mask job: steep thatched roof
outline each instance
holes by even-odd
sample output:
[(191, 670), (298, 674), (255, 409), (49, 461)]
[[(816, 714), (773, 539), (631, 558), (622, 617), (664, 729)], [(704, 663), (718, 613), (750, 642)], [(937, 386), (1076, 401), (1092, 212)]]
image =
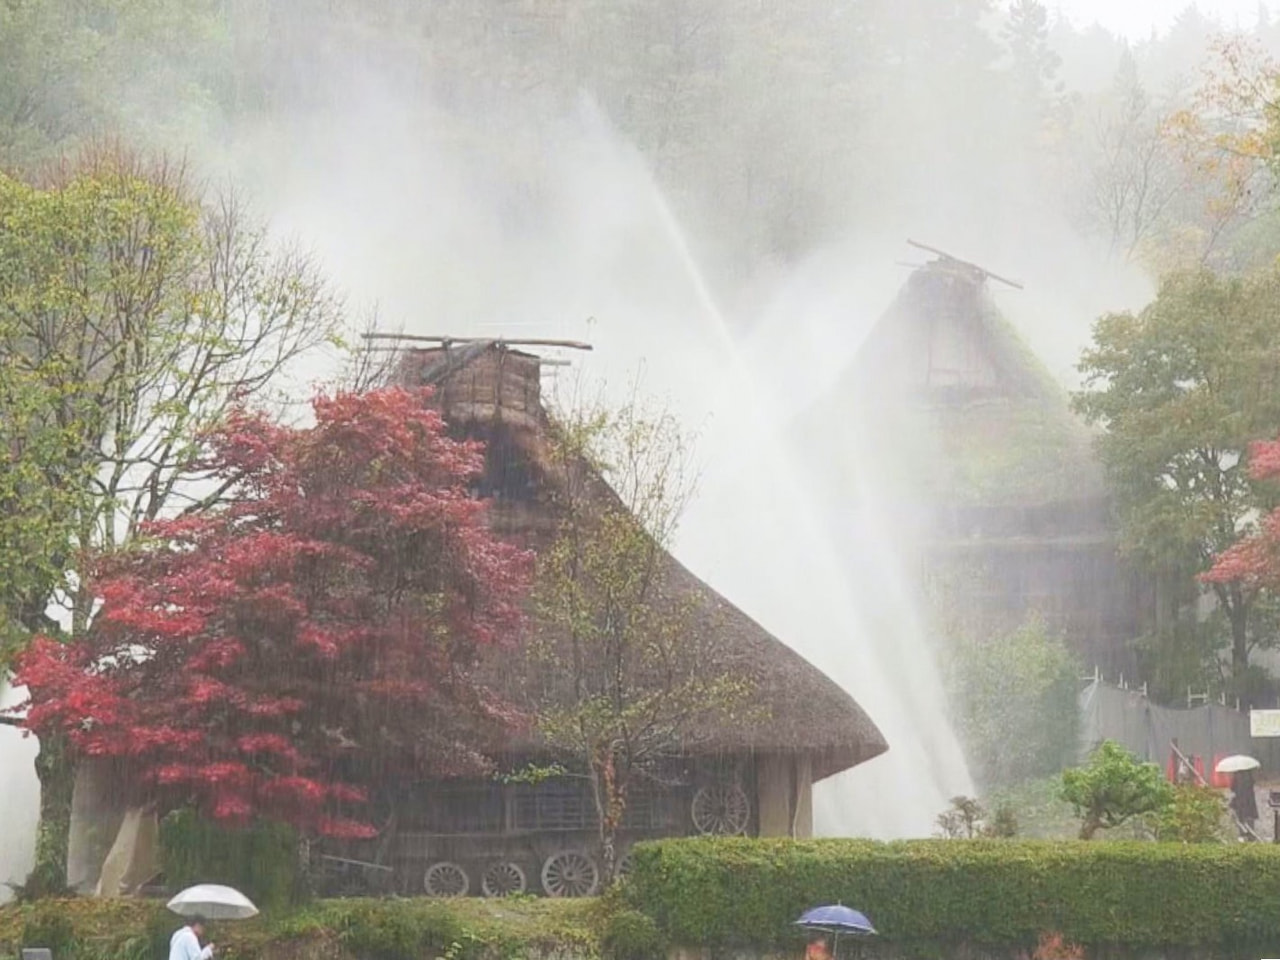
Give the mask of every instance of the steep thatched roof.
[[(889, 483), (923, 487), (928, 499), (960, 506), (1030, 507), (1068, 500), (1089, 500), (1103, 495), (1102, 473), (1091, 451), (1089, 431), (1071, 412), (1067, 395), (997, 309), (981, 276), (944, 258), (916, 270), (887, 312), (883, 315), (838, 383), (799, 421), (797, 433), (810, 454), (821, 448), (839, 474), (841, 456), (863, 460), (874, 453), (877, 469), (890, 472)], [(841, 437), (832, 435), (834, 417), (837, 424), (855, 424), (876, 449), (841, 450)], [(858, 462), (843, 465), (856, 471)]]
[[(888, 749), (882, 734), (857, 703), (834, 682), (700, 580), (674, 558), (662, 552), (658, 594), (688, 611), (690, 633), (699, 637), (700, 650), (713, 649), (716, 668), (750, 680), (754, 684), (752, 713), (714, 723), (715, 729), (689, 730), (690, 753), (805, 753), (812, 758), (814, 779), (823, 778), (879, 755)], [(454, 429), (489, 443), (486, 490), (499, 498), (494, 520), (500, 530), (539, 548), (557, 528), (553, 493), (560, 480), (547, 455), (552, 424), (541, 402), (539, 358), (496, 343), (476, 347), (411, 351), (402, 363), (401, 376), (406, 383), (432, 383), (437, 390), (433, 399)], [(483, 666), (489, 679), (519, 702), (527, 703), (538, 683), (529, 666), (504, 651)], [(598, 477), (593, 477), (604, 495), (611, 495)]]

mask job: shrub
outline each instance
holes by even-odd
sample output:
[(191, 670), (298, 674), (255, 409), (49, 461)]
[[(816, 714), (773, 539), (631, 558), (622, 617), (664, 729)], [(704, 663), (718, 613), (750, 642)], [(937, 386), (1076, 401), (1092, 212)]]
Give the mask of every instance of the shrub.
[(470, 954), (466, 947), (474, 945), (475, 939), (445, 905), (433, 904), (421, 909), (415, 904), (398, 901), (369, 901), (356, 904), (342, 916), (338, 931), (341, 942), (347, 953), (361, 960), (416, 960), (443, 955), (453, 958), (461, 958)]
[(962, 796), (952, 797), (948, 810), (938, 816), (935, 821), (938, 828), (938, 836), (945, 839), (1008, 838), (1016, 836), (1018, 832), (1018, 823), (1015, 811), (1007, 804), (999, 805), (992, 816), (977, 799)]
[(301, 899), (302, 889), (299, 874), (299, 849), (297, 835), (290, 827), (280, 824), (259, 822), (246, 829), (227, 828), (201, 818), (192, 810), (179, 810), (168, 815), (161, 821), (160, 840), (162, 861), (168, 884), (176, 890), (200, 882), (225, 884), (243, 891), (262, 910), (275, 910)]
[(966, 943), (1032, 951), (1043, 931), (1055, 931), (1074, 944), (1158, 949), (1166, 946), (1207, 947), (1217, 951), (1263, 947), (1280, 939), (1280, 849), (1269, 845), (1185, 845), (1121, 842), (1102, 844), (1008, 840), (878, 842), (853, 840), (793, 841), (736, 839), (663, 841), (636, 845), (626, 893), (631, 906), (651, 916), (673, 942), (687, 946), (795, 945), (792, 923), (807, 907), (840, 901), (865, 911), (887, 941), (925, 953)]
[[(170, 941), (175, 931), (183, 921), (163, 909), (157, 908), (148, 914), (140, 927), (124, 930), (118, 940), (105, 953), (112, 960), (158, 960), (168, 955)], [(55, 952), (54, 960), (61, 960)]]
[(1085, 766), (1063, 771), (1061, 797), (1072, 805), (1081, 821), (1080, 840), (1091, 840), (1100, 829), (1117, 827), (1131, 819), (1153, 814), (1160, 815), (1173, 801), (1173, 791), (1157, 764), (1140, 762), (1122, 746), (1107, 739), (1094, 752)]
[(1158, 840), (1168, 842), (1195, 843), (1222, 843), (1226, 838), (1225, 830), (1227, 807), (1222, 795), (1213, 788), (1189, 784), (1174, 787), (1172, 802), (1153, 817), (1154, 832)]
[(667, 941), (652, 918), (635, 910), (623, 908), (611, 913), (606, 920), (602, 931), (601, 944), (603, 955), (608, 960), (663, 960), (667, 954)]
[(39, 905), (26, 919), (21, 932), (21, 947), (45, 947), (50, 949), (55, 960), (73, 960), (77, 955), (78, 940), (72, 921), (63, 914), (58, 912), (55, 904)]
[(946, 839), (972, 839), (982, 835), (982, 826), (986, 816), (985, 810), (976, 799), (957, 795), (951, 799), (948, 810), (938, 815), (935, 821), (938, 828), (938, 835)]

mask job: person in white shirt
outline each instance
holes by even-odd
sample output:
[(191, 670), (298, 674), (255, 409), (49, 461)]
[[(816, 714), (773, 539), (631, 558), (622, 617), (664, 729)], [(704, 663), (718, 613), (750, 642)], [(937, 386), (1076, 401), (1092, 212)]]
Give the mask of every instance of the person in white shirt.
[(211, 943), (201, 947), (200, 940), (204, 933), (204, 920), (200, 917), (192, 917), (187, 924), (174, 933), (170, 942), (169, 960), (211, 960), (214, 953), (214, 947)]

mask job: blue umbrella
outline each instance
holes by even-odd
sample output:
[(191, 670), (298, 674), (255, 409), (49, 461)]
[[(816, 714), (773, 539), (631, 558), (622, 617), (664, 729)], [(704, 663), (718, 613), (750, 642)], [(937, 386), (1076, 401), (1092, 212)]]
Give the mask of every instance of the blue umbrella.
[(860, 912), (842, 905), (828, 905), (814, 908), (803, 914), (795, 924), (804, 928), (840, 934), (875, 935), (876, 931), (866, 916)]

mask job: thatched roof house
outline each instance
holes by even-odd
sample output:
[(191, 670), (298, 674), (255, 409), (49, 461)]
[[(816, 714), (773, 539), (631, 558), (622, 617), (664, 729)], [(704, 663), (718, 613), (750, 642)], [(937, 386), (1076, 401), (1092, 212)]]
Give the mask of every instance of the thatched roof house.
[[(758, 773), (784, 778), (791, 785), (783, 792), (759, 783), (759, 815), (761, 832), (792, 832), (771, 826), (796, 823), (797, 801), (806, 807), (797, 821), (808, 824), (809, 784), (877, 756), (888, 748), (882, 735), (858, 704), (834, 682), (718, 594), (666, 552), (661, 556), (660, 588), (667, 597), (691, 610), (690, 625), (705, 649), (710, 638), (718, 666), (752, 681), (755, 702), (764, 708), (751, 717), (722, 722), (716, 729), (688, 730), (689, 754), (753, 756)], [(433, 401), (457, 434), (486, 441), (486, 472), (481, 491), (495, 498), (494, 521), (500, 532), (535, 547), (545, 546), (557, 527), (555, 492), (564, 479), (548, 454), (553, 425), (541, 399), (541, 358), (498, 342), (481, 342), (405, 352), (397, 379), (406, 385), (433, 385)], [(544, 690), (523, 666), (510, 664), (509, 658), (486, 666), (502, 688), (520, 699), (538, 695)], [(776, 792), (787, 797), (785, 810), (772, 810), (767, 795)]]
[(970, 264), (943, 256), (913, 271), (899, 295), (874, 327), (840, 380), (795, 426), (803, 457), (820, 458), (828, 467), (822, 493), (837, 505), (868, 471), (918, 539), (923, 575), (934, 593), (955, 592), (970, 621), (1001, 630), (1036, 612), (1066, 633), (1082, 655), (1110, 670), (1126, 671), (1126, 641), (1138, 633), (1140, 586), (1119, 562), (1109, 501), (1088, 428), (1071, 410), (1068, 395), (1000, 313), (989, 289), (988, 274)]

